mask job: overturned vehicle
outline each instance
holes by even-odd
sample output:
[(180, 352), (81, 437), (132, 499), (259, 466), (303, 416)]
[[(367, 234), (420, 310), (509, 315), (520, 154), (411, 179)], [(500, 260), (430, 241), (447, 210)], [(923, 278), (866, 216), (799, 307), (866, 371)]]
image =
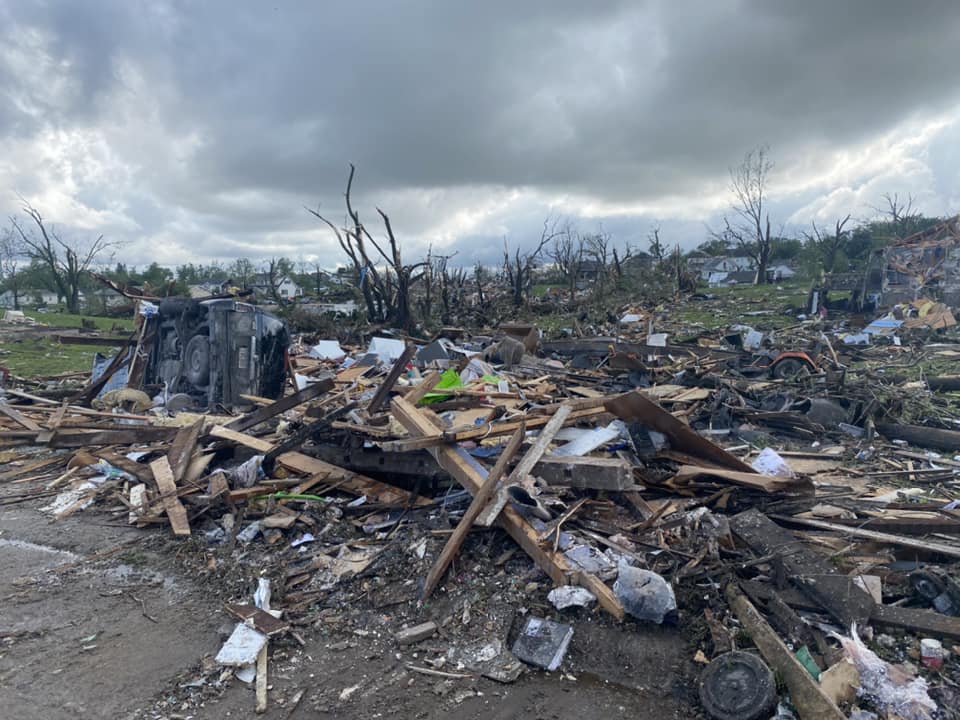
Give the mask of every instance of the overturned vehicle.
[(290, 340), (287, 328), (283, 321), (250, 304), (230, 299), (193, 300), (185, 299), (169, 299), (161, 302), (156, 313), (148, 318), (147, 337), (151, 338), (143, 381), (144, 386), (152, 386), (164, 395), (168, 404), (174, 401), (181, 407), (193, 406), (199, 409), (212, 409), (218, 406), (236, 408), (252, 404), (242, 396), (255, 396), (276, 399), (282, 396), (287, 372), (287, 352)]

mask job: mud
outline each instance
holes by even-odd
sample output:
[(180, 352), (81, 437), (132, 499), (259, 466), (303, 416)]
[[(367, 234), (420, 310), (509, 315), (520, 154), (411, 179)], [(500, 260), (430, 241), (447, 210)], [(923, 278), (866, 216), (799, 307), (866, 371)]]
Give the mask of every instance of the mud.
[[(254, 688), (221, 673), (211, 662), (232, 622), (222, 609), (223, 602), (244, 600), (265, 559), (255, 553), (220, 551), (219, 559), (198, 540), (175, 540), (164, 530), (133, 530), (93, 508), (56, 523), (33, 507), (21, 504), (0, 511), (0, 699), (4, 717), (44, 720), (99, 718), (189, 718), (204, 719), (254, 717)], [(577, 610), (564, 618), (575, 625), (575, 636), (561, 671), (550, 674), (529, 669), (512, 685), (480, 677), (450, 679), (422, 674), (410, 667), (432, 669), (452, 646), (495, 636), (509, 641), (524, 613), (548, 611), (546, 606), (522, 603), (512, 588), (531, 589), (531, 580), (545, 580), (519, 552), (495, 577), (484, 574), (466, 558), (502, 552), (510, 540), (490, 534), (467, 543), (464, 561), (430, 606), (417, 610), (404, 554), (384, 559), (378, 575), (356, 580), (343, 595), (333, 594), (295, 629), (304, 645), (291, 638), (271, 641), (269, 709), (263, 718), (308, 718), (447, 717), (474, 718), (693, 717), (684, 665), (691, 653), (678, 630), (626, 623), (617, 627), (600, 614)], [(401, 649), (391, 637), (402, 623), (426, 617), (440, 620), (440, 633), (427, 641)], [(460, 674), (461, 670), (448, 664), (439, 671)]]

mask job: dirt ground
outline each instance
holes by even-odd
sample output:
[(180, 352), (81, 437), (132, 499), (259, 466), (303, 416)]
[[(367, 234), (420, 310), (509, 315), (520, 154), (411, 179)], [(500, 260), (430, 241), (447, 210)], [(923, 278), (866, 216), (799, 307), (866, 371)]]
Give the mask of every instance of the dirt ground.
[[(212, 659), (235, 622), (221, 609), (224, 602), (248, 601), (262, 557), (236, 549), (214, 556), (197, 540), (175, 540), (167, 530), (137, 530), (92, 508), (55, 523), (38, 510), (40, 500), (0, 508), (0, 703), (5, 717), (44, 720), (99, 718), (254, 718), (254, 689), (216, 668)], [(617, 627), (598, 613), (573, 610), (574, 639), (561, 671), (550, 673), (527, 669), (515, 683), (501, 683), (481, 677), (448, 679), (419, 673), (409, 667), (426, 668), (466, 638), (506, 637), (526, 611), (557, 613), (546, 606), (520, 607), (512, 587), (539, 588), (532, 596), (545, 596), (545, 580), (519, 552), (495, 577), (472, 570), (467, 558), (433, 603), (418, 610), (411, 600), (410, 568), (396, 559), (382, 561), (380, 574), (355, 581), (350, 594), (331, 594), (297, 631), (303, 645), (292, 639), (271, 641), (269, 709), (262, 717), (270, 719), (411, 717), (510, 718), (540, 719), (598, 717), (695, 718), (695, 683), (690, 680), (689, 658), (693, 655), (678, 629), (644, 626), (629, 622)], [(392, 637), (402, 624), (438, 620), (441, 632), (420, 644), (399, 648)], [(469, 540), (464, 554), (509, 549), (509, 539), (488, 533)], [(204, 573), (202, 562), (229, 570)], [(442, 671), (460, 673), (448, 664)]]

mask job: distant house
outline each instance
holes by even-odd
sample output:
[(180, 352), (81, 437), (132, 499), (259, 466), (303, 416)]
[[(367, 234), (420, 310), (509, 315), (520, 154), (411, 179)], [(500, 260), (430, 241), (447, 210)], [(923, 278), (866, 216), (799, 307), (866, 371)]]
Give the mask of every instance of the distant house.
[(109, 288), (100, 288), (87, 293), (82, 299), (82, 305), (88, 312), (95, 311), (128, 305), (131, 301), (123, 295)]
[(576, 287), (581, 290), (586, 288), (596, 282), (601, 271), (600, 263), (594, 260), (582, 260), (579, 264), (576, 277)]
[[(277, 293), (281, 298), (290, 299), (303, 296), (304, 293), (303, 288), (286, 275), (278, 281), (276, 288)], [(259, 295), (265, 297), (271, 297), (273, 293), (268, 273), (259, 273), (254, 276), (250, 287)]]
[(647, 271), (652, 269), (657, 265), (657, 261), (656, 257), (649, 253), (641, 251), (636, 254), (629, 257), (623, 263), (624, 269), (634, 269), (642, 271)]
[(767, 268), (767, 275), (768, 281), (775, 282), (789, 279), (795, 276), (796, 274), (795, 270), (788, 266), (783, 264), (779, 264)]

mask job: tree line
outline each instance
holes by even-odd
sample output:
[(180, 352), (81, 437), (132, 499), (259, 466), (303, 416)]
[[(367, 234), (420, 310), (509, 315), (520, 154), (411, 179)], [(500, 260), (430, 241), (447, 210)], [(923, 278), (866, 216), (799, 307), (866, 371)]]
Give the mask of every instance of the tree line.
[(570, 302), (588, 285), (591, 298), (600, 301), (623, 287), (638, 267), (658, 272), (641, 277), (646, 281), (668, 279), (676, 291), (696, 284), (685, 266), (691, 256), (741, 255), (753, 260), (756, 284), (766, 283), (770, 264), (789, 260), (813, 276), (862, 269), (871, 253), (897, 238), (907, 237), (942, 220), (922, 215), (914, 206), (914, 197), (884, 194), (868, 219), (853, 223), (851, 212), (826, 225), (816, 223), (789, 238), (771, 216), (769, 198), (773, 162), (766, 146), (748, 151), (741, 163), (730, 169), (730, 206), (719, 227), (707, 229), (707, 240), (686, 255), (664, 238), (659, 224), (650, 227), (645, 248), (617, 241), (601, 228), (582, 233), (573, 219), (551, 216), (544, 220), (539, 237), (529, 244), (504, 237), (500, 264), (493, 266), (475, 263), (471, 268), (456, 262), (456, 252), (440, 253), (429, 247), (424, 255), (411, 259), (404, 251), (387, 212), (377, 206), (370, 226), (351, 197), (357, 171), (351, 164), (344, 193), (344, 221), (335, 222), (317, 209), (305, 209), (334, 235), (346, 263), (332, 274), (318, 264), (277, 257), (258, 263), (244, 257), (225, 263), (186, 263), (171, 269), (154, 262), (140, 269), (113, 260), (120, 244), (102, 237), (65, 237), (24, 199), (21, 217), (13, 217), (0, 236), (0, 282), (19, 305), (21, 292), (38, 288), (54, 292), (70, 313), (80, 313), (80, 294), (97, 286), (88, 272), (95, 268), (119, 284), (138, 287), (146, 295), (162, 297), (187, 294), (190, 285), (227, 286), (242, 289), (257, 287), (268, 300), (284, 308), (293, 301), (279, 291), (284, 279), (291, 279), (310, 294), (321, 296), (331, 291), (330, 276), (350, 282), (346, 294), (355, 293), (367, 322), (411, 329), (419, 322), (451, 323), (470, 305), (479, 316), (485, 316), (496, 301), (518, 309), (530, 303), (538, 280), (561, 287)]

